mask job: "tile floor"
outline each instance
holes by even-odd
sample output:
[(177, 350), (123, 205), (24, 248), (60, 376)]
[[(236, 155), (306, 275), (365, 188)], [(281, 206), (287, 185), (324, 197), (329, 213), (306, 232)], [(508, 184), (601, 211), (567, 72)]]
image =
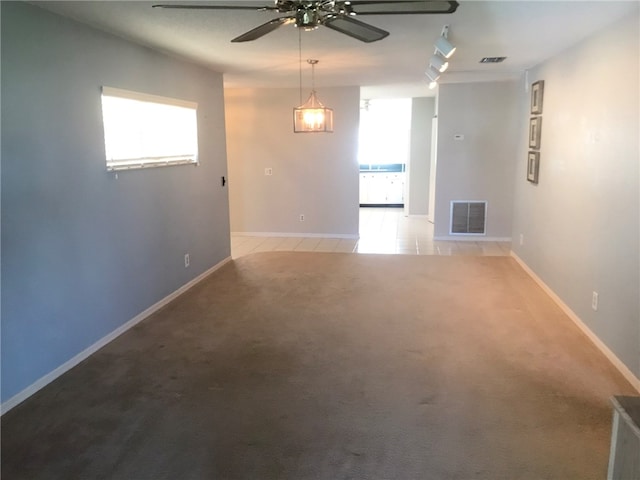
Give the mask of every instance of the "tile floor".
[(431, 255), (452, 255), (509, 256), (511, 246), (511, 242), (433, 241), (433, 224), (429, 223), (426, 218), (405, 217), (402, 208), (360, 208), (360, 239), (319, 238), (297, 237), (273, 237), (232, 235), (231, 240), (232, 259), (251, 253), (269, 251), (305, 251), (383, 254)]

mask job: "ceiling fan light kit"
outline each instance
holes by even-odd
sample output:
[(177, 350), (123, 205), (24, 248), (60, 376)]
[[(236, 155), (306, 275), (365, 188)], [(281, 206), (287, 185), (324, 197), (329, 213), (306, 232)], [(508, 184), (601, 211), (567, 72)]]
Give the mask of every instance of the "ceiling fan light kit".
[(314, 30), (318, 28), (320, 20), (320, 16), (317, 10), (311, 9), (301, 8), (295, 11), (295, 23), (296, 27), (301, 28), (306, 31)]

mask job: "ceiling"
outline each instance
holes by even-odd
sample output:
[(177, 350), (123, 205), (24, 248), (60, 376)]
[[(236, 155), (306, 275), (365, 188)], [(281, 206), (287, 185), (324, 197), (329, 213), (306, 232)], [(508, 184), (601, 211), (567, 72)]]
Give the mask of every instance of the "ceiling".
[[(390, 36), (378, 42), (366, 44), (324, 27), (301, 34), (303, 59), (313, 58), (320, 60), (316, 70), (316, 85), (320, 87), (355, 85), (365, 87), (370, 98), (389, 96), (428, 96), (432, 92), (427, 88), (424, 71), (434, 50), (433, 44), (446, 24), (450, 25), (449, 40), (459, 48), (450, 61), (450, 69), (441, 76), (441, 83), (520, 78), (522, 72), (555, 55), (638, 8), (639, 1), (462, 1), (455, 14), (423, 15), (364, 16), (359, 19), (390, 32)], [(253, 42), (231, 43), (231, 39), (279, 15), (268, 12), (213, 10), (171, 10), (150, 8), (155, 3), (190, 3), (270, 5), (272, 0), (192, 2), (160, 0), (154, 2), (140, 1), (36, 1), (31, 3), (157, 50), (182, 57), (224, 74), (225, 87), (297, 87), (299, 83), (298, 29), (291, 25), (283, 27)], [(481, 57), (507, 56), (501, 64), (479, 64)], [(309, 81), (309, 67), (304, 63), (305, 82)]]

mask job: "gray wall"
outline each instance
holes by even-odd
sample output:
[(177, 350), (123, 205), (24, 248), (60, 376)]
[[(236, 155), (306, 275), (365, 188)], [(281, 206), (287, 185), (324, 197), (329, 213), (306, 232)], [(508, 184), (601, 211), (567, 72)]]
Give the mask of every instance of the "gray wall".
[[(534, 186), (526, 181), (527, 125), (521, 125), (515, 196), (515, 215), (513, 227), (514, 251), (579, 317), (618, 357), (640, 379), (640, 350), (639, 167), (640, 159), (639, 142), (639, 18), (636, 14), (541, 65), (530, 73), (528, 81), (545, 80), (539, 184)], [(523, 119), (528, 120), (529, 94), (522, 87), (519, 92)], [(597, 312), (591, 309), (592, 291), (599, 292), (599, 307)], [(524, 235), (524, 244), (519, 246), (519, 234)]]
[(435, 98), (431, 97), (412, 98), (411, 140), (409, 168), (409, 215), (428, 215), (431, 144), (432, 128), (432, 121), (435, 111)]
[[(467, 200), (488, 201), (486, 238), (509, 239), (512, 231), (513, 185), (516, 165), (519, 127), (523, 120), (515, 106), (518, 101), (517, 82), (493, 82), (489, 83), (445, 84), (439, 85), (438, 110), (438, 140), (434, 231), (437, 238), (449, 237), (451, 200)], [(454, 140), (456, 134), (464, 135), (464, 140)]]
[[(223, 98), (221, 75), (134, 45), (26, 4), (1, 2), (2, 75), (1, 80), (2, 108), (2, 402), (8, 399), (229, 255), (228, 191), (220, 186), (219, 176), (226, 174)], [(200, 167), (186, 166), (122, 172), (117, 180), (106, 172), (100, 96), (103, 85), (198, 101)], [(183, 254), (191, 254), (191, 268), (184, 269)]]
[[(334, 109), (334, 133), (294, 134), (292, 111), (300, 102), (298, 89), (229, 89), (225, 91), (225, 101), (227, 128), (228, 160), (230, 179), (230, 203), (231, 231), (236, 232), (248, 232), (338, 235), (352, 236), (358, 234), (358, 193), (359, 175), (357, 159), (357, 146), (359, 115), (359, 89), (355, 87), (320, 88), (317, 95), (325, 105)], [(264, 176), (265, 167), (273, 169), (273, 176)], [(299, 222), (300, 213), (305, 215), (305, 222)], [(305, 100), (309, 90), (303, 89)]]

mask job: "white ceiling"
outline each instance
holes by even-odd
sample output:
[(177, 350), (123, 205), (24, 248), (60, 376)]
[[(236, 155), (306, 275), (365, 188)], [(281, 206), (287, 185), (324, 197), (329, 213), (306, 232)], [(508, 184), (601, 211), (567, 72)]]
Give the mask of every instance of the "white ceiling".
[[(363, 16), (358, 18), (390, 32), (390, 36), (378, 42), (366, 44), (324, 27), (302, 34), (302, 57), (320, 59), (316, 72), (316, 85), (320, 87), (354, 85), (367, 87), (368, 97), (430, 95), (423, 73), (433, 52), (433, 44), (446, 24), (450, 25), (449, 38), (458, 48), (450, 63), (450, 68), (441, 78), (441, 83), (518, 78), (523, 71), (562, 51), (638, 8), (639, 1), (479, 1), (461, 1), (457, 12), (449, 15), (419, 15)], [(293, 25), (285, 26), (253, 42), (230, 43), (231, 39), (277, 16), (267, 12), (212, 10), (171, 10), (150, 8), (153, 3), (181, 3), (169, 0), (158, 0), (153, 2), (143, 1), (40, 1), (31, 3), (161, 51), (189, 59), (224, 74), (225, 87), (295, 87), (299, 86), (298, 31)], [(269, 5), (271, 0), (227, 0), (207, 3)], [(479, 60), (486, 56), (506, 56), (507, 60), (500, 64), (480, 64)], [(309, 81), (309, 67), (304, 63), (305, 82)]]

